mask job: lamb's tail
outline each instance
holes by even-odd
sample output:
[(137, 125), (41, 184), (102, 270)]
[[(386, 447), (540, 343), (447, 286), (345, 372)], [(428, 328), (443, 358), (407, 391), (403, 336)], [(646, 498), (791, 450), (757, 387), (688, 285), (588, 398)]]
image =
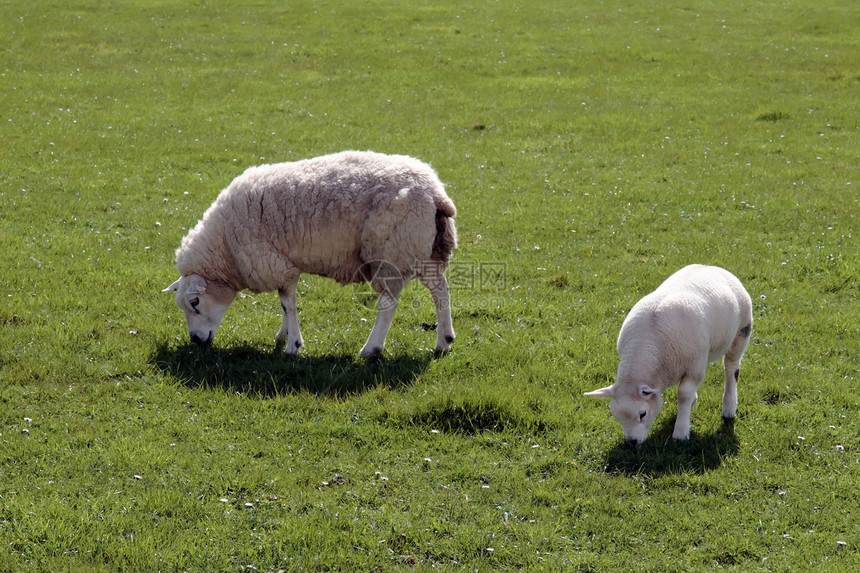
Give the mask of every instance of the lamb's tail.
[(457, 245), (457, 236), (456, 229), (453, 218), (456, 216), (456, 208), (450, 198), (445, 195), (438, 195), (435, 199), (437, 209), (435, 217), (436, 230), (436, 234), (432, 249), (431, 259), (442, 261), (446, 266), (454, 249)]

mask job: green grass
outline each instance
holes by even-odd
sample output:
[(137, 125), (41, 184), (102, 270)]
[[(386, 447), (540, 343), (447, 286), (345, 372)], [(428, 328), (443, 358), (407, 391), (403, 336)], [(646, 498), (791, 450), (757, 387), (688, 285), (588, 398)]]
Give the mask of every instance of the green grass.
[[(451, 2), (141, 2), (0, 2), (0, 555), (0, 571), (408, 570), (733, 571), (852, 571), (860, 567), (860, 528), (855, 491), (860, 480), (858, 242), (860, 127), (857, 112), (860, 7), (850, 2), (761, 1), (629, 3), (617, 1)], [(162, 289), (176, 278), (172, 252), (222, 187), (249, 165), (302, 158), (349, 148), (411, 154), (433, 164), (459, 208), (460, 245), (450, 274), (457, 339), (452, 354), (433, 360), (432, 303), (418, 284), (405, 292), (381, 362), (356, 359), (373, 319), (362, 289), (304, 277), (298, 307), (306, 344), (302, 358), (285, 361), (274, 342), (280, 310), (274, 294), (240, 297), (228, 313), (214, 347), (204, 351), (188, 346), (183, 315)], [(628, 308), (676, 269), (691, 262), (722, 265), (740, 277), (754, 298), (755, 328), (742, 368), (738, 419), (731, 425), (720, 420), (721, 372), (712, 364), (694, 409), (690, 442), (672, 443), (673, 392), (643, 448), (629, 451), (605, 403), (581, 395), (614, 380), (616, 335)]]

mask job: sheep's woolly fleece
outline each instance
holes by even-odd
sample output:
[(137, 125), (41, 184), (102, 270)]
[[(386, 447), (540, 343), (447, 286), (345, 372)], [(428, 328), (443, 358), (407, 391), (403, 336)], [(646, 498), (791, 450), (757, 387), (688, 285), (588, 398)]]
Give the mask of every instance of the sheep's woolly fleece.
[[(185, 237), (176, 252), (177, 268), (183, 276), (194, 274), (225, 284), (237, 291), (246, 288), (255, 292), (276, 290), (303, 272), (329, 277), (345, 284), (361, 279), (360, 268), (364, 262), (383, 261), (397, 268), (403, 277), (413, 277), (423, 262), (432, 258), (446, 266), (457, 241), (452, 219), (457, 212), (433, 169), (415, 158), (366, 152), (343, 152), (311, 159), (249, 168), (223, 191), (205, 213), (201, 221)], [(439, 224), (449, 227), (441, 233), (442, 245), (436, 235)], [(441, 224), (437, 220), (437, 211), (443, 215)]]

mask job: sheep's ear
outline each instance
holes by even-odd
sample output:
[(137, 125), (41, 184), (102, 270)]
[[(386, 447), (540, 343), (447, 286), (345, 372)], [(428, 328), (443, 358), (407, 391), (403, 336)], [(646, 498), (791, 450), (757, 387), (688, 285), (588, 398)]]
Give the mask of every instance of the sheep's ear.
[(647, 398), (658, 393), (659, 392), (655, 389), (647, 385), (642, 385), (640, 389), (641, 394), (642, 396)]
[(178, 289), (181, 278), (179, 279), (178, 279), (169, 286), (166, 288), (161, 291), (163, 292), (176, 292)]
[(584, 393), (585, 396), (603, 397), (612, 398), (615, 396), (614, 386), (607, 386), (607, 387)]
[(196, 295), (205, 293), (206, 289), (206, 280), (199, 276), (192, 276), (190, 280), (188, 289), (186, 290), (186, 294), (192, 295)]

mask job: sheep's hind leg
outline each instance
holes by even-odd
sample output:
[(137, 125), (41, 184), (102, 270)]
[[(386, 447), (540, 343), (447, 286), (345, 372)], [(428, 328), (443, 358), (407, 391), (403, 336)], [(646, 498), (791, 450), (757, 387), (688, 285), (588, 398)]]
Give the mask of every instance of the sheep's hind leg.
[(378, 290), (378, 309), (377, 316), (370, 334), (365, 344), (359, 354), (364, 357), (373, 357), (381, 354), (384, 348), (386, 338), (395, 314), (399, 299), (399, 288), (395, 293), (389, 288)]
[(278, 341), (286, 341), (284, 352), (286, 356), (296, 356), (303, 345), (303, 341), (298, 323), (296, 299), (297, 283), (292, 283), (278, 291), (283, 313), (282, 323), (276, 337)]
[(444, 275), (441, 271), (433, 276), (421, 276), (419, 280), (424, 284), (431, 293), (436, 310), (437, 324), (437, 338), (435, 350), (437, 354), (448, 352), (455, 337), (452, 321), (449, 286)]

